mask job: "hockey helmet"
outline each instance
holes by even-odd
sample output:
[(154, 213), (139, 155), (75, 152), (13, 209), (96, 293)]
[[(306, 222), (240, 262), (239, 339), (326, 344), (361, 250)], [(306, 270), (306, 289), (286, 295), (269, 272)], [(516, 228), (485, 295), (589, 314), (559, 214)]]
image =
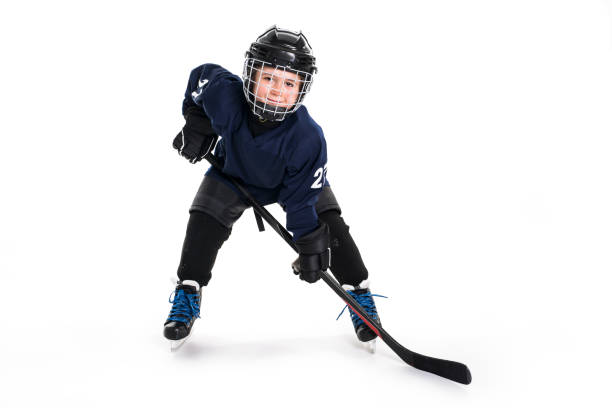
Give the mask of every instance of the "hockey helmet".
[[(253, 113), (263, 120), (281, 121), (300, 107), (311, 86), (313, 76), (317, 69), (311, 47), (303, 33), (286, 30), (273, 26), (260, 36), (250, 47), (246, 54), (243, 73), (243, 88), (246, 99)], [(269, 83), (263, 86), (261, 79), (264, 72)], [(284, 85), (288, 81), (292, 82), (293, 89), (289, 90)], [(272, 89), (274, 96), (269, 96)]]

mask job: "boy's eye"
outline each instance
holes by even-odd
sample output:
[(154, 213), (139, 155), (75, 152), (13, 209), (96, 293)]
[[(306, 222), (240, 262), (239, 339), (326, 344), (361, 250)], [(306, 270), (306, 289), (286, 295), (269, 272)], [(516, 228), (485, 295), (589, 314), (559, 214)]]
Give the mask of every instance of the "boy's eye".
[(285, 85), (289, 87), (293, 87), (296, 85), (292, 82), (287, 81), (286, 83), (285, 81)]

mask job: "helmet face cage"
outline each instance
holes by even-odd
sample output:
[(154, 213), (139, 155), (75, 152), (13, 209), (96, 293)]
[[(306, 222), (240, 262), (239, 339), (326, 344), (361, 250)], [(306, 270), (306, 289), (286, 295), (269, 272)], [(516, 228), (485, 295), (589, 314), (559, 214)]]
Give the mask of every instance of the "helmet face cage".
[(285, 66), (272, 64), (255, 58), (247, 57), (244, 64), (243, 77), (243, 91), (253, 113), (262, 119), (274, 121), (282, 121), (290, 114), (295, 112), (302, 104), (305, 96), (309, 91), (312, 81), (312, 73), (298, 70)]

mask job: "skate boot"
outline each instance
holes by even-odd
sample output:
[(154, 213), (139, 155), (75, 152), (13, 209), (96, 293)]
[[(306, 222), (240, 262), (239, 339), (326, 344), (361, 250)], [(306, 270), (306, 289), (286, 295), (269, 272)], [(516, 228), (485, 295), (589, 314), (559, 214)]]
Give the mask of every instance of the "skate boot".
[(173, 294), (169, 297), (169, 302), (172, 303), (172, 308), (164, 325), (164, 335), (171, 343), (171, 351), (174, 351), (184, 344), (191, 333), (195, 319), (199, 317), (202, 290), (196, 281), (186, 280), (178, 283)]
[[(356, 287), (349, 285), (341, 285), (360, 305), (373, 320), (380, 324), (380, 320), (373, 297), (387, 297), (376, 294), (371, 294), (369, 287), (369, 281), (365, 280)], [(378, 335), (350, 308), (348, 308), (356, 335), (360, 341), (365, 343), (370, 352), (374, 353), (376, 345), (375, 340)], [(340, 314), (337, 319), (341, 316), (348, 306), (347, 304)]]

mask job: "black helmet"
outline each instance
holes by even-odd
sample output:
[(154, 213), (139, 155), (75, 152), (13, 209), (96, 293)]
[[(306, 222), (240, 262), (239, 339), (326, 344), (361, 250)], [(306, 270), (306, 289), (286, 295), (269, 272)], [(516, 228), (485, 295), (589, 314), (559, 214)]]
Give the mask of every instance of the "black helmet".
[[(282, 121), (287, 115), (296, 111), (301, 105), (305, 96), (309, 92), (313, 75), (317, 70), (312, 50), (306, 38), (302, 33), (285, 30), (273, 26), (257, 38), (246, 53), (243, 75), (243, 87), (246, 98), (254, 114), (263, 119), (275, 121)], [(265, 72), (266, 80), (271, 81), (262, 88), (260, 80)], [(293, 89), (285, 88), (284, 83), (291, 85)], [(269, 97), (271, 89), (275, 93), (273, 98)]]

